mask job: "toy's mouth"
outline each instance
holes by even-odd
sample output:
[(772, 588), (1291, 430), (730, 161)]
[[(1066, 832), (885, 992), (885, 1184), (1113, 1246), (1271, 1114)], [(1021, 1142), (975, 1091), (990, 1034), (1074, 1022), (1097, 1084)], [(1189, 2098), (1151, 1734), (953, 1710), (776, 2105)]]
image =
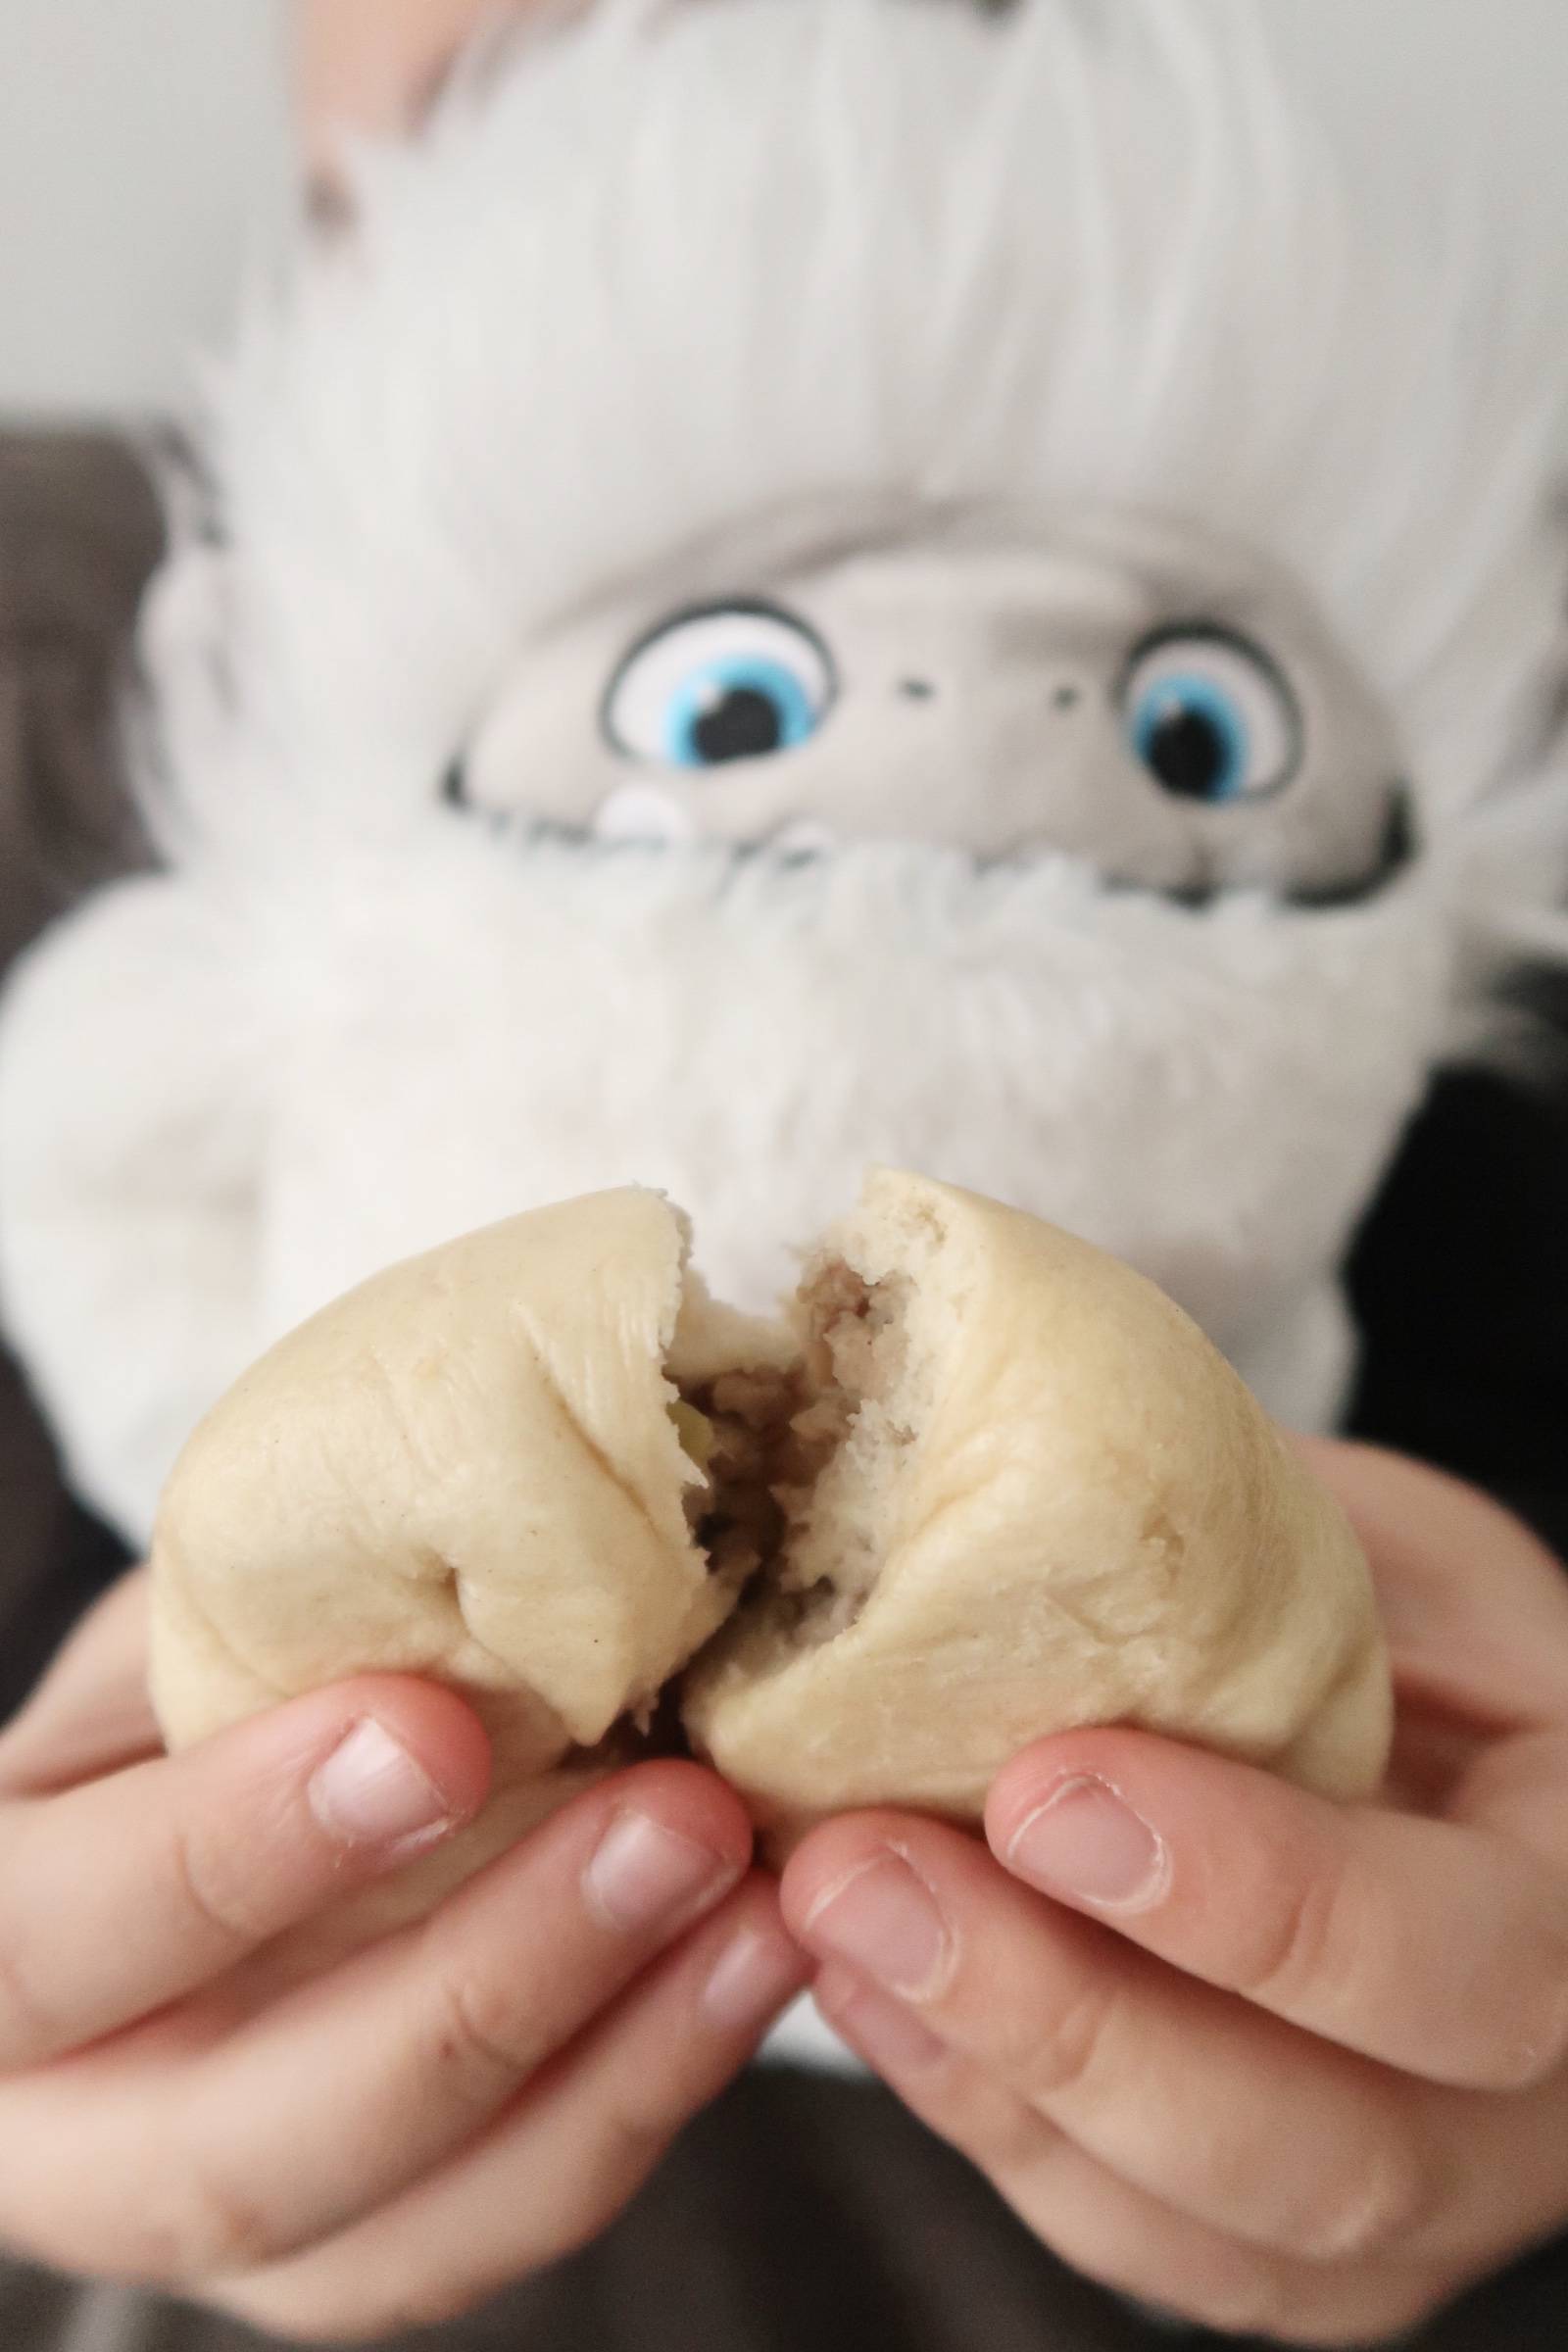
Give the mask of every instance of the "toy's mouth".
[(1391, 788), (1387, 817), (1378, 857), (1367, 869), (1341, 882), (1299, 888), (1287, 895), (1292, 905), (1309, 908), (1331, 908), (1354, 906), (1380, 896), (1396, 884), (1417, 860), (1422, 845), (1413, 795), (1408, 785), (1400, 782)]
[[(520, 841), (524, 846), (549, 845), (610, 859), (698, 855), (724, 871), (769, 864), (785, 871), (817, 865), (856, 850), (922, 846), (837, 838), (821, 826), (791, 823), (765, 839), (736, 842), (717, 835), (662, 837), (658, 832), (571, 825), (521, 810), (489, 808), (471, 797), (460, 763), (449, 772), (441, 794), (445, 805), (482, 822), (494, 835)], [(1385, 896), (1403, 878), (1418, 858), (1422, 840), (1410, 786), (1400, 780), (1388, 787), (1386, 818), (1373, 856), (1365, 864), (1308, 881), (1282, 883), (1224, 875), (1217, 853), (1201, 853), (1190, 877), (1176, 883), (1153, 883), (1142, 877), (1103, 870), (1097, 879), (1108, 896), (1141, 897), (1193, 912), (1204, 912), (1227, 899), (1263, 897), (1297, 912), (1332, 912), (1363, 906)], [(944, 849), (943, 854), (964, 861), (975, 873), (1022, 871), (1059, 854), (1045, 843), (1034, 843), (1000, 856)]]
[[(1292, 909), (1312, 912), (1350, 909), (1381, 898), (1404, 876), (1420, 853), (1420, 836), (1411, 790), (1402, 781), (1390, 788), (1387, 815), (1375, 856), (1367, 864), (1334, 877), (1277, 887), (1263, 886), (1266, 894)], [(1111, 877), (1105, 887), (1120, 892), (1145, 892), (1200, 912), (1224, 898), (1257, 891), (1258, 885), (1234, 883), (1208, 872), (1185, 884), (1150, 892), (1150, 885)]]

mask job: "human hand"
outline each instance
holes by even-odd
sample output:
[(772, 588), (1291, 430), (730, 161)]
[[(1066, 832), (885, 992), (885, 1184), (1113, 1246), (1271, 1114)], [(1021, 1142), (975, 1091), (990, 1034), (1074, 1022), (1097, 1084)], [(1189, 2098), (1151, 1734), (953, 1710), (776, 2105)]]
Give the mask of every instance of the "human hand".
[(448, 2316), (596, 2234), (639, 2183), (679, 2127), (735, 2074), (808, 1971), (780, 1926), (772, 1883), (747, 1872), (752, 1838), (742, 1807), (714, 1777), (683, 1763), (646, 1764), (583, 1794), (431, 1915), (302, 1983), (287, 1961), (290, 1933), (471, 1820), (487, 1791), (487, 1742), (469, 1710), (450, 1691), (401, 1678), (368, 1677), (282, 1706), (172, 1760), (161, 1755), (145, 1693), (145, 1578), (112, 1593), (0, 1743), (0, 2231), (18, 2249), (65, 2269), (152, 2283), (216, 2304), (281, 2334), (367, 2336)]
[(1318, 1444), (1304, 1450), (1352, 1515), (1373, 1563), (1396, 1663), (1400, 1731), (1388, 1786), (1375, 1805), (1341, 1810), (1246, 1767), (1145, 1735), (1111, 1729), (1050, 1739), (1013, 1761), (994, 1785), (982, 1846), (952, 1828), (889, 1812), (844, 1819), (817, 1830), (792, 1857), (783, 1887), (785, 1917), (823, 1964), (816, 1997), (837, 2029), (922, 2119), (971, 2158), (1040, 2236), (1068, 2261), (1126, 2293), (1221, 2328), (1307, 2344), (1367, 2343), (1415, 2325), (1470, 2283), (1568, 2223), (1568, 1588), (1559, 1565), (1516, 1521), (1474, 1492), (1397, 1457)]

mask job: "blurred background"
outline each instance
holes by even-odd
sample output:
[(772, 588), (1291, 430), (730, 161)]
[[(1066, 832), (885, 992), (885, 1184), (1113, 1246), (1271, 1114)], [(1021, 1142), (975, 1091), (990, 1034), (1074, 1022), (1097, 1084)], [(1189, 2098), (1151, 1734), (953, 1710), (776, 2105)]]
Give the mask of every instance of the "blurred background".
[[(221, 336), (242, 269), (275, 251), (290, 219), (290, 138), (285, 100), (286, 0), (3, 0), (4, 75), (0, 77), (0, 411), (10, 416), (103, 418), (164, 411), (184, 401), (194, 352)], [(1568, 143), (1562, 132), (1568, 78), (1568, 0), (1261, 0), (1294, 66), (1317, 79), (1373, 164), (1420, 141), (1481, 142), (1500, 199), (1568, 220)]]

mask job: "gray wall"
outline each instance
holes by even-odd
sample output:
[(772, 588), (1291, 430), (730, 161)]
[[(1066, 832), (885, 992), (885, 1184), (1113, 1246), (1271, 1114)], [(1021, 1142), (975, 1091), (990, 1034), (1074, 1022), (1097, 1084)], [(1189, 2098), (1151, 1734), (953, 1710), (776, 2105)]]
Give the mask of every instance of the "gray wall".
[(114, 412), (159, 405), (185, 394), (193, 351), (222, 327), (246, 257), (273, 237), (287, 200), (288, 140), (281, 65), (285, 0), (0, 0), (0, 407), (10, 411)]

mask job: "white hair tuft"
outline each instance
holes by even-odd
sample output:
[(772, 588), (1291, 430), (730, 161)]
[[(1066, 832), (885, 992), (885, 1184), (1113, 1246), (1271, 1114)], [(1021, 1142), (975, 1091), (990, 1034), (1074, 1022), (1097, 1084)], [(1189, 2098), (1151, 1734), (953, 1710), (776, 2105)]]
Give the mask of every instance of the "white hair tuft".
[[(229, 656), (248, 753), (282, 770), (368, 801), (425, 792), (497, 673), (537, 630), (682, 540), (796, 496), (845, 490), (1123, 503), (1183, 512), (1266, 547), (1307, 582), (1401, 720), (1429, 825), (1454, 821), (1496, 784), (1556, 645), (1563, 564), (1542, 496), (1557, 448), (1568, 334), (1531, 270), (1510, 286), (1463, 190), (1373, 196), (1350, 177), (1269, 54), (1254, 0), (1027, 0), (1000, 16), (935, 0), (728, 0), (724, 7), (611, 1), (462, 79), (421, 142), (361, 158), (357, 234), (307, 253), (286, 300), (262, 304), (216, 398), (211, 445), (233, 552)], [(202, 836), (244, 796), (212, 786), (185, 808)]]

